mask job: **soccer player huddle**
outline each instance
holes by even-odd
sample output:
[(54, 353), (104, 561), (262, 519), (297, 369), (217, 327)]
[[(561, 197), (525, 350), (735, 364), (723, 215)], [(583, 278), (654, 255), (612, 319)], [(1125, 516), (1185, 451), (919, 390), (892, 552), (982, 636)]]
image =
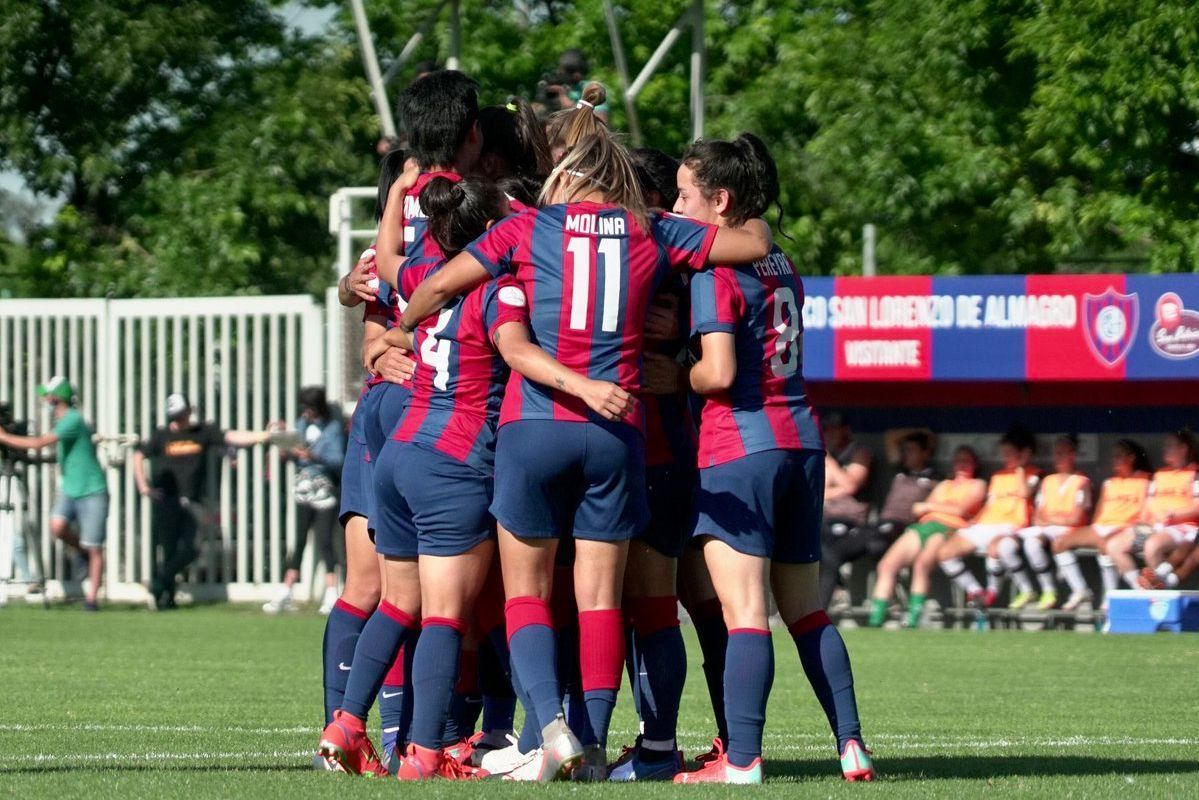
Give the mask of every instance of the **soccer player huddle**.
[[(780, 193), (776, 166), (760, 139), (698, 140), (676, 161), (660, 151), (626, 149), (593, 111), (605, 101), (603, 86), (588, 84), (575, 108), (557, 111), (544, 126), (524, 100), (479, 109), (476, 84), (460, 72), (441, 70), (415, 81), (399, 100), (408, 150), (385, 157), (380, 178), (377, 242), (339, 286), (343, 304), (364, 303), (366, 383), (353, 417), (342, 488), (347, 560), (346, 586), (327, 623), (324, 645), (326, 727), (320, 737), (318, 764), (354, 774), (394, 775), (401, 780), (474, 779), (761, 783), (764, 717), (775, 668), (769, 618), (772, 599), (831, 727), (844, 778), (870, 781), (875, 772), (862, 738), (848, 653), (818, 599), (824, 447), (802, 380), (802, 281), (761, 218)], [(687, 661), (677, 610), (681, 599), (696, 627), (716, 731), (714, 745), (689, 768), (675, 738)], [(642, 733), (613, 762), (608, 759), (609, 724), (626, 670)], [(381, 757), (366, 732), (367, 712), (377, 698), (382, 726)], [(517, 698), (525, 712), (523, 730), (513, 730)]]

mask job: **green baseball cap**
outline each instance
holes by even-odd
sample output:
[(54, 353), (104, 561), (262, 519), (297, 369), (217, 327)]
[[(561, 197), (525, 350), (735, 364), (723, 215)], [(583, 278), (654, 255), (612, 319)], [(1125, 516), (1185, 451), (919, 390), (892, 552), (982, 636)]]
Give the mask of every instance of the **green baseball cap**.
[(73, 398), (75, 393), (73, 387), (67, 379), (61, 376), (54, 376), (46, 383), (38, 386), (36, 390), (39, 397), (44, 397), (49, 396), (57, 398), (66, 402), (70, 402)]

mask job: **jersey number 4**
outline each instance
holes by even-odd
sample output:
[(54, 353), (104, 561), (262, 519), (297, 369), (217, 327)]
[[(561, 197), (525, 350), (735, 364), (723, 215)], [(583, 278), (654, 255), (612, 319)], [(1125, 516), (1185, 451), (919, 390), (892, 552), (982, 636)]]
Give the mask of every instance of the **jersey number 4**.
[[(569, 325), (571, 330), (586, 330), (588, 320), (588, 309), (592, 267), (591, 239), (574, 236), (568, 240), (566, 249), (571, 259), (572, 278), (573, 284)], [(597, 248), (603, 280), (602, 315), (600, 329), (604, 332), (616, 332), (619, 318), (621, 288), (620, 239), (600, 239)]]
[(445, 330), (452, 318), (455, 308), (451, 307), (441, 310), (433, 327), (427, 330), (425, 337), (421, 345), (421, 361), (434, 370), (433, 386), (440, 391), (446, 391), (449, 372), (449, 365), (452, 343), (449, 339), (437, 339), (438, 334)]
[(775, 352), (770, 361), (771, 370), (776, 377), (787, 377), (793, 375), (799, 367), (801, 342), (801, 321), (795, 295), (792, 289), (785, 287), (775, 288), (773, 296), (773, 328), (776, 334), (775, 345)]

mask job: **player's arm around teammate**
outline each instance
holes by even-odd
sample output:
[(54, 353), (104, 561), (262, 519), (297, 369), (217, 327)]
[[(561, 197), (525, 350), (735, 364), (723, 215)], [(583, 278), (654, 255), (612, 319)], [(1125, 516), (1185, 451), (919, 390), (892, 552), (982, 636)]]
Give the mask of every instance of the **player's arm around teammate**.
[(938, 552), (946, 537), (967, 524), (965, 520), (975, 515), (985, 499), (986, 483), (978, 478), (979, 458), (972, 448), (962, 446), (955, 449), (952, 465), (953, 477), (939, 483), (927, 500), (912, 506), (918, 521), (907, 528), (880, 560), (877, 570), (870, 617), (867, 624), (876, 628), (883, 624), (899, 573), (905, 567), (911, 566), (910, 598), (906, 626), (912, 628), (918, 627), (933, 571), (938, 564)]

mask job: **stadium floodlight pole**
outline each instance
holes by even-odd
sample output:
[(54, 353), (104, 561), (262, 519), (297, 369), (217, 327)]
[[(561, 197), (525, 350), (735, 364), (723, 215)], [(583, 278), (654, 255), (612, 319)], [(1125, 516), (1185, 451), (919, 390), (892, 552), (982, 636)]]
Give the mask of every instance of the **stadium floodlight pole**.
[(603, 6), (618, 76), (621, 86), (629, 127), (633, 142), (637, 146), (641, 146), (642, 138), (634, 98), (629, 92), (629, 76), (626, 58), (612, 0), (604, 0)]
[(389, 139), (396, 138), (396, 129), (380, 71), (368, 21), (362, 0), (350, 0), (364, 64), (371, 90), (372, 99), (379, 117), (382, 136)]
[(429, 34), (448, 0), (441, 0), (426, 17), (421, 26), (407, 41), (397, 58), (392, 62), (384, 73), (382, 80), (384, 85), (388, 85), (396, 75), (410, 59), (420, 45)]
[(458, 70), (460, 65), (461, 29), (460, 0), (450, 0), (449, 51), (446, 64), (446, 68), (450, 70)]
[(678, 40), (692, 16), (692, 12), (689, 8), (673, 25), (637, 76), (630, 87), (627, 94), (635, 100), (659, 66), (671, 48)]
[(692, 0), (692, 41), (690, 86), (692, 118), (692, 134), (694, 141), (703, 137), (705, 125), (705, 108), (704, 87), (706, 51), (705, 38), (705, 13), (703, 0)]

